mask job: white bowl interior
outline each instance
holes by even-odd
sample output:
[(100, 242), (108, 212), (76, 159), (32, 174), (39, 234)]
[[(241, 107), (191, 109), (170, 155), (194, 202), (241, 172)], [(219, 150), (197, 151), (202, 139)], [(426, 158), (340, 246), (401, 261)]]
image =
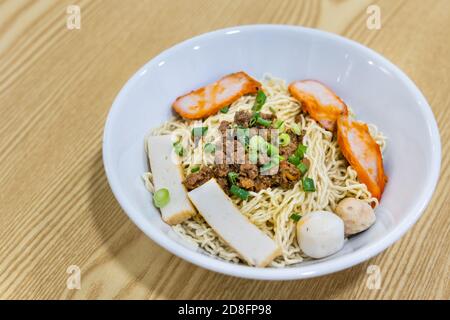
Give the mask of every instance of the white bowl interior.
[[(360, 262), (381, 251), (402, 235), (417, 219), (429, 200), (439, 172), (440, 158), (440, 147), (438, 131), (432, 114), (426, 101), (415, 86), (403, 73), (381, 56), (362, 46), (340, 37), (319, 31), (295, 27), (277, 26), (249, 26), (222, 30), (191, 39), (164, 52), (152, 60), (134, 75), (118, 96), (110, 113), (105, 130), (104, 143), (104, 158), (107, 175), (114, 193), (129, 216), (144, 232), (165, 248), (192, 262), (214, 270), (238, 276), (267, 279), (287, 279), (308, 277), (333, 272)], [(317, 260), (283, 269), (268, 268), (260, 269), (227, 263), (206, 255), (182, 242), (162, 220), (142, 182), (141, 175), (149, 169), (144, 151), (144, 138), (150, 129), (155, 127), (172, 117), (171, 104), (175, 98), (182, 94), (216, 80), (226, 74), (242, 70), (259, 79), (267, 72), (288, 82), (298, 79), (317, 79), (328, 85), (354, 109), (358, 119), (375, 124), (388, 138), (388, 146), (384, 154), (384, 162), (389, 180), (380, 205), (376, 211), (378, 219), (371, 229), (349, 240), (341, 252), (326, 259)]]

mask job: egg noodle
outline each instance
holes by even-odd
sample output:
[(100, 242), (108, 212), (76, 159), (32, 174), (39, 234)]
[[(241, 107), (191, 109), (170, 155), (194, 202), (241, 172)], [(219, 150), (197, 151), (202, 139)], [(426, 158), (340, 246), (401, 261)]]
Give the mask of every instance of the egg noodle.
[[(292, 189), (284, 190), (278, 187), (265, 189), (258, 192), (250, 192), (249, 200), (242, 200), (233, 196), (232, 200), (246, 217), (261, 230), (277, 242), (282, 249), (282, 254), (271, 263), (271, 267), (282, 267), (302, 262), (306, 257), (302, 253), (296, 241), (295, 222), (289, 217), (294, 213), (302, 215), (318, 210), (334, 211), (339, 201), (346, 197), (353, 197), (378, 206), (378, 200), (372, 197), (365, 184), (359, 183), (355, 170), (350, 166), (341, 153), (335, 135), (324, 129), (314, 120), (307, 115), (301, 113), (299, 125), (302, 131), (302, 144), (307, 146), (306, 158), (310, 161), (310, 168), (305, 175), (315, 180), (316, 192), (303, 192), (301, 180)], [(247, 95), (240, 98), (231, 105), (227, 113), (218, 113), (209, 117), (203, 121), (189, 121), (179, 118), (172, 119), (150, 133), (152, 135), (172, 135), (177, 137), (185, 150), (181, 162), (185, 175), (189, 174), (192, 168), (199, 163), (210, 165), (214, 163), (214, 157), (203, 152), (204, 143), (214, 143), (220, 135), (217, 130), (221, 121), (233, 122), (234, 114), (239, 110), (251, 110), (256, 96)], [(235, 251), (227, 245), (205, 221), (199, 213), (193, 217), (171, 228), (187, 241), (203, 249), (210, 254), (235, 263), (244, 263)], [(267, 99), (261, 111), (266, 113), (275, 112), (277, 119), (283, 120), (288, 130), (294, 123), (294, 119), (300, 112), (300, 104), (289, 93), (285, 81), (266, 75), (262, 82)], [(207, 125), (208, 130), (200, 143), (195, 143), (191, 137), (192, 128)], [(368, 125), (371, 134), (383, 151), (387, 140), (374, 125)], [(152, 175), (149, 171), (143, 177), (148, 190), (153, 193)]]

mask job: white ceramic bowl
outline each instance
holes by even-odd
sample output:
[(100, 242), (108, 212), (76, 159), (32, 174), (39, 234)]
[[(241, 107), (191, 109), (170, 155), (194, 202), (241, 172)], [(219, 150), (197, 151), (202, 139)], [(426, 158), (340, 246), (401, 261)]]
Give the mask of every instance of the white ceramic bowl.
[[(270, 25), (255, 25), (235, 27), (204, 34), (181, 43), (165, 51), (143, 66), (126, 84), (117, 97), (109, 113), (104, 132), (103, 157), (106, 172), (112, 191), (124, 210), (136, 225), (158, 244), (176, 255), (199, 266), (222, 273), (245, 278), (280, 280), (305, 278), (328, 274), (357, 264), (379, 253), (401, 237), (417, 220), (430, 200), (439, 176), (441, 153), (440, 139), (437, 126), (431, 110), (425, 98), (412, 81), (397, 67), (377, 53), (355, 42), (336, 35), (316, 30), (292, 26)], [(163, 123), (172, 115), (171, 104), (175, 98), (191, 90), (216, 80), (227, 73), (243, 70), (254, 77), (261, 78), (265, 72), (290, 81), (298, 79), (317, 79), (328, 85), (353, 108), (360, 120), (376, 124), (388, 137), (388, 146), (383, 158), (389, 180), (379, 207), (376, 211), (378, 219), (375, 225), (367, 231), (349, 240), (342, 251), (330, 257), (284, 268), (256, 268), (224, 262), (186, 244), (161, 220), (159, 212), (153, 207), (150, 195), (144, 187), (141, 176), (148, 168), (144, 147), (144, 137), (149, 130)]]

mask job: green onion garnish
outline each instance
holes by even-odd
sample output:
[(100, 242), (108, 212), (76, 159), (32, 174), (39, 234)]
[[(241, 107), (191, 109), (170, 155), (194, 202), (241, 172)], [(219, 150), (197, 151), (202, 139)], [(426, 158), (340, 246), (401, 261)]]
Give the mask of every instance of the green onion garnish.
[(259, 116), (256, 120), (256, 124), (257, 123), (261, 125), (266, 127), (270, 127), (272, 123), (270, 120), (267, 120), (260, 117)]
[(254, 135), (256, 136), (252, 136), (249, 141), (250, 147), (250, 149), (260, 150), (264, 150), (265, 146), (266, 146), (266, 142), (263, 137), (262, 137), (258, 135)]
[(259, 113), (254, 113), (249, 122), (249, 126), (252, 127), (256, 124), (256, 120), (258, 119), (259, 115)]
[(264, 147), (265, 147), (266, 142), (261, 136), (255, 135), (250, 138), (249, 143), (249, 159), (251, 163), (256, 164), (258, 160), (258, 151)]
[(210, 143), (206, 143), (204, 147), (204, 151), (207, 153), (214, 153), (215, 151), (216, 146), (214, 144)]
[(273, 126), (275, 127), (273, 128), (279, 129), (284, 123), (284, 121), (278, 119), (278, 120), (275, 121)]
[(294, 214), (291, 214), (290, 219), (291, 219), (296, 222), (298, 222), (302, 217), (302, 216), (296, 213), (292, 213)]
[(254, 106), (252, 108), (253, 111), (257, 111), (257, 112), (261, 110), (263, 106), (266, 101), (266, 97), (265, 93), (261, 90), (259, 90), (257, 94)]
[(249, 193), (247, 190), (237, 187), (239, 186), (233, 185), (232, 185), (230, 189), (230, 192), (234, 195), (238, 197), (243, 200), (247, 200), (249, 195)]
[(282, 157), (277, 154), (274, 154), (271, 158), (271, 160), (263, 165), (261, 166), (260, 171), (264, 172), (265, 171), (269, 170), (279, 165), (279, 162), (283, 159), (281, 159)]
[(303, 145), (304, 144), (299, 144), (295, 152), (295, 155), (301, 159), (303, 159), (305, 154), (307, 150), (307, 146)]
[(308, 170), (309, 169), (307, 165), (302, 162), (300, 162), (297, 166), (298, 170), (300, 171), (303, 176)]
[(285, 130), (285, 122), (281, 120), (280, 121), (279, 119), (275, 121), (273, 126), (276, 130), (277, 129), (282, 132)]
[(225, 107), (221, 109), (220, 108), (220, 112), (226, 114), (229, 110), (229, 108), (231, 107), (227, 106)]
[[(265, 146), (267, 151), (267, 154), (270, 156), (278, 156), (279, 152), (279, 149), (275, 146), (271, 144), (264, 141), (265, 142)], [(264, 148), (264, 145), (263, 146)]]
[(228, 175), (228, 179), (230, 183), (230, 184), (235, 185), (238, 177), (238, 174), (235, 172), (229, 172)]
[(288, 162), (289, 162), (294, 165), (297, 166), (301, 163), (301, 162), (300, 158), (296, 157), (298, 156), (292, 155), (288, 157)]
[(255, 164), (258, 162), (258, 150), (255, 148), (251, 148), (253, 147), (249, 146), (249, 159), (250, 163)]
[(290, 137), (289, 134), (285, 133), (284, 133), (279, 136), (279, 144), (284, 147), (285, 146), (289, 145), (290, 141)]
[(195, 167), (191, 168), (191, 173), (194, 173), (199, 171), (200, 170), (200, 166), (193, 166)]
[(301, 135), (301, 130), (299, 125), (295, 123), (294, 123), (292, 124), (291, 125), (291, 129), (293, 133), (297, 135)]
[(183, 156), (184, 152), (184, 150), (181, 144), (181, 141), (177, 141), (179, 142), (175, 142), (173, 145), (175, 153), (179, 156)]
[(208, 127), (194, 127), (192, 130), (192, 135), (195, 137), (200, 137), (204, 135), (205, 135), (208, 129)]
[(249, 158), (251, 163), (257, 163), (258, 153), (259, 152), (267, 153), (267, 155), (275, 158), (279, 159), (279, 149), (275, 146), (265, 141), (263, 137), (256, 135), (249, 139)]
[(250, 130), (247, 128), (238, 128), (236, 133), (238, 141), (239, 141), (246, 149), (249, 144), (249, 143), (250, 137), (249, 139)]
[(164, 188), (163, 188), (156, 191), (153, 196), (154, 205), (159, 208), (161, 208), (168, 204), (170, 200), (170, 195), (168, 189)]
[(269, 108), (269, 109), (274, 115), (276, 112), (275, 107), (274, 109), (271, 105)]
[[(279, 165), (279, 160), (278, 158), (274, 158), (274, 159), (266, 163), (260, 167), (260, 171), (262, 172), (267, 171)], [(276, 159), (278, 160), (275, 160)]]
[(312, 192), (316, 191), (314, 183), (314, 180), (310, 178), (304, 178), (303, 181), (303, 190), (306, 192)]

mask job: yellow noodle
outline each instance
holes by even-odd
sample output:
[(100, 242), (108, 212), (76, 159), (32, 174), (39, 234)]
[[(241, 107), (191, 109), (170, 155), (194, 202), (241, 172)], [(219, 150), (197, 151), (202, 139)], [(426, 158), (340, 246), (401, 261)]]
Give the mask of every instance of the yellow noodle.
[[(256, 193), (250, 191), (251, 197), (246, 201), (232, 199), (244, 215), (259, 228), (277, 242), (282, 247), (282, 255), (271, 263), (271, 267), (282, 267), (301, 262), (305, 259), (297, 243), (295, 236), (295, 223), (289, 216), (295, 212), (303, 215), (316, 210), (334, 210), (338, 202), (345, 197), (354, 197), (378, 206), (378, 200), (372, 197), (366, 186), (358, 181), (356, 172), (342, 156), (335, 137), (321, 127), (309, 116), (301, 114), (299, 124), (303, 134), (303, 144), (308, 146), (306, 156), (310, 161), (310, 167), (306, 175), (314, 180), (317, 192), (303, 192), (300, 180), (292, 189), (270, 188)], [(203, 145), (208, 142), (214, 142), (218, 135), (218, 127), (221, 121), (232, 121), (237, 110), (251, 110), (255, 100), (255, 96), (244, 96), (231, 105), (229, 111), (225, 114), (221, 113), (211, 116), (203, 121), (187, 121), (176, 117), (149, 133), (153, 135), (173, 134), (180, 138), (185, 152), (182, 163), (186, 176), (197, 163), (212, 164), (215, 157), (210, 155), (202, 156)], [(235, 252), (223, 242), (198, 213), (192, 218), (173, 227), (174, 231), (191, 243), (195, 243), (210, 254), (235, 263), (243, 263)], [(283, 120), (289, 129), (294, 122), (294, 118), (300, 113), (300, 104), (289, 94), (286, 83), (282, 80), (266, 76), (263, 80), (263, 88), (267, 95), (267, 100), (261, 111), (268, 113), (275, 109), (277, 118)], [(197, 147), (191, 137), (191, 129), (200, 126), (207, 126), (208, 130), (202, 142)], [(383, 151), (387, 140), (374, 125), (369, 125), (370, 132)], [(150, 173), (146, 173), (143, 177), (147, 188), (153, 193), (152, 177)]]

